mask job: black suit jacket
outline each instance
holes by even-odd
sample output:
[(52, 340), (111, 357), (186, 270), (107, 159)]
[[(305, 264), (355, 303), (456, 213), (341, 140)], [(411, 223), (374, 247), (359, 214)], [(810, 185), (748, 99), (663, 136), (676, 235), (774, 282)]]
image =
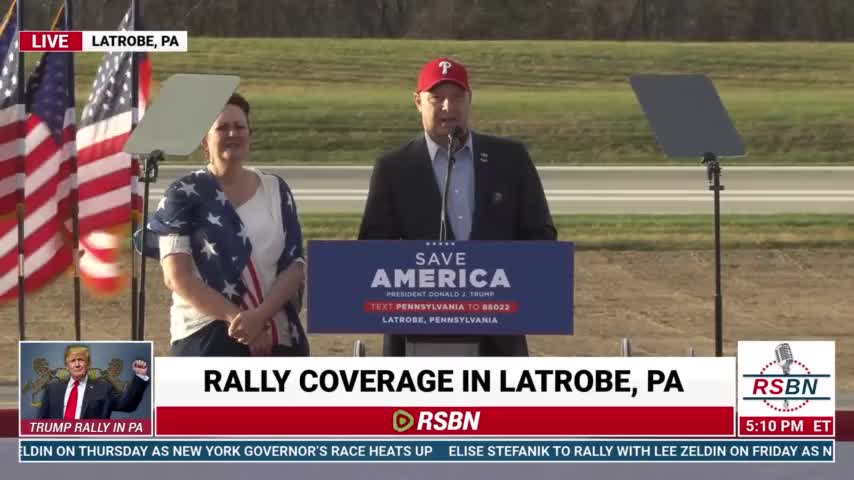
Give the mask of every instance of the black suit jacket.
[[(113, 411), (132, 412), (138, 408), (149, 382), (144, 381), (134, 374), (133, 379), (124, 392), (116, 391), (109, 381), (102, 379), (89, 379), (87, 382), (82, 404), (80, 419), (110, 419)], [(39, 419), (63, 419), (65, 406), (65, 393), (69, 382), (52, 382), (46, 386), (39, 413)]]
[[(472, 133), (475, 186), (475, 202), (470, 240), (556, 240), (557, 234), (549, 210), (540, 178), (524, 145), (513, 140), (481, 134)], [(435, 240), (439, 238), (441, 205), (441, 193), (436, 181), (426, 140), (422, 134), (400, 148), (382, 156), (375, 163), (366, 204), (360, 228), (359, 239), (384, 239)], [(463, 338), (478, 338), (484, 355), (515, 356), (528, 356), (527, 342), (524, 336), (481, 336)], [(404, 354), (404, 336), (387, 335), (384, 340), (384, 355), (399, 356)], [(453, 229), (448, 225), (449, 238), (453, 238)]]

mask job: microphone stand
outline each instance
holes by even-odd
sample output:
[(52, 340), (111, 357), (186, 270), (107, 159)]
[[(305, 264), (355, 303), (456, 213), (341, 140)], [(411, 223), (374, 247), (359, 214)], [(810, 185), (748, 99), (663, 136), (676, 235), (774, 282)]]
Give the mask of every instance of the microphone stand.
[(454, 149), (456, 137), (458, 136), (459, 127), (453, 127), (448, 135), (448, 163), (446, 173), (444, 188), (442, 194), (442, 207), (440, 217), (440, 229), (439, 240), (442, 242), (447, 241), (447, 227), (446, 223), (447, 219), (447, 202), (448, 192), (450, 188), (450, 182), (454, 161)]
[[(469, 336), (415, 335), (405, 335), (405, 356), (482, 356), (482, 347), (480, 341)], [(451, 129), (448, 136), (448, 163), (442, 196), (441, 220), (439, 236), (440, 243), (447, 241), (448, 231), (446, 224), (447, 217), (448, 193), (451, 187), (450, 182), (453, 166), (455, 162), (454, 156), (455, 146), (459, 145), (463, 130), (459, 126)]]

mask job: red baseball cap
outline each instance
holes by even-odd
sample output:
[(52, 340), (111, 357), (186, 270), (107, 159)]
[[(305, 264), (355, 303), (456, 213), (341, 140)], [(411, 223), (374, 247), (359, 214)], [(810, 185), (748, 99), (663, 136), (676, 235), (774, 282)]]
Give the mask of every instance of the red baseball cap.
[(470, 92), (466, 68), (461, 64), (450, 59), (442, 57), (433, 60), (425, 64), (422, 68), (419, 75), (416, 93), (424, 91), (428, 91), (441, 82), (449, 81), (457, 84)]

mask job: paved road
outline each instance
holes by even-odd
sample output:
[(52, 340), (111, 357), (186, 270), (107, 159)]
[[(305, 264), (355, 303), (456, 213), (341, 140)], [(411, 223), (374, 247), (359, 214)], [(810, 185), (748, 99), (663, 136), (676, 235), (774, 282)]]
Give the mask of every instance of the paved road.
[[(543, 167), (539, 169), (553, 213), (708, 213), (712, 211), (712, 194), (709, 190), (705, 167)], [(722, 213), (854, 213), (854, 167), (741, 167), (724, 165), (722, 179), (725, 190), (722, 194)], [(287, 180), (293, 191), (301, 212), (339, 212), (362, 213), (371, 171), (371, 166), (259, 166), (263, 169), (280, 175)], [(197, 167), (161, 165), (159, 181), (151, 186), (151, 209), (155, 206), (170, 182)]]

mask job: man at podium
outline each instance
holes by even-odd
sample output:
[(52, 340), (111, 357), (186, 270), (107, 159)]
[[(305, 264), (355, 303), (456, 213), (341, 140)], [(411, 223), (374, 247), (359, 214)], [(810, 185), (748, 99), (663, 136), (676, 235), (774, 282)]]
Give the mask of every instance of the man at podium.
[[(472, 91), (465, 66), (448, 58), (437, 58), (425, 64), (421, 69), (413, 97), (415, 106), (421, 116), (423, 132), (401, 147), (379, 157), (375, 163), (358, 239), (438, 240), (443, 226), (448, 240), (556, 240), (557, 236), (538, 173), (524, 145), (516, 141), (472, 131), (469, 126)], [(527, 342), (525, 336), (479, 336), (461, 338), (479, 343), (480, 354), (488, 356), (528, 356)], [(383, 349), (386, 356), (401, 356), (405, 354), (405, 336), (385, 335)], [(441, 227), (443, 197), (448, 183), (446, 221)], [(450, 156), (448, 147), (451, 143), (455, 146)]]

